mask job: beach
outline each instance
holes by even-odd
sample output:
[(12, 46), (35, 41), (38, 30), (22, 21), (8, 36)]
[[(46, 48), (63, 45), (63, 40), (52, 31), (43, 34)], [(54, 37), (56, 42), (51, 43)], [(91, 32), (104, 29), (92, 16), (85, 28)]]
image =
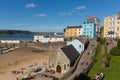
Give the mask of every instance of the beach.
[(45, 52), (32, 52), (33, 48), (29, 47), (23, 47), (18, 49), (17, 49), (6, 54), (0, 54), (0, 80), (17, 80), (15, 79), (21, 75), (12, 76), (11, 71), (16, 70), (24, 69), (23, 72), (24, 73), (28, 71), (28, 66), (31, 64), (37, 64), (36, 67), (41, 67), (43, 71), (45, 68), (46, 65), (47, 67), (49, 58), (51, 56), (52, 52), (53, 51)]

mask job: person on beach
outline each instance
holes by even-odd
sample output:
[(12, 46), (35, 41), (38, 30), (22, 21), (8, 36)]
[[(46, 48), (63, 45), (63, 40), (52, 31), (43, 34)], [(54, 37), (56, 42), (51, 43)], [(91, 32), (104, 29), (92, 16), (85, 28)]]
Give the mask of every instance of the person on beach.
[(16, 79), (17, 80), (19, 80), (18, 76)]

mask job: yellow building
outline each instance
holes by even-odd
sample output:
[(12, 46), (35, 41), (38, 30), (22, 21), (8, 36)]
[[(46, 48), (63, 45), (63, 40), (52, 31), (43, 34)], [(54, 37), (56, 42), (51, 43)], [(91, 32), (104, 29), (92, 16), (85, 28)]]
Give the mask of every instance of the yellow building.
[(108, 33), (110, 28), (110, 17), (108, 16), (109, 17), (105, 17), (104, 20), (104, 26), (103, 35), (104, 37), (108, 37)]
[(118, 20), (116, 20), (115, 23), (115, 33), (117, 36), (117, 38), (120, 38), (120, 19)]
[(120, 38), (120, 29), (119, 31), (120, 23), (120, 12), (118, 13), (104, 18), (104, 30), (103, 35), (104, 37), (113, 38)]
[(68, 26), (68, 27), (64, 29), (64, 37), (68, 38), (69, 37), (78, 37), (82, 35), (82, 26)]

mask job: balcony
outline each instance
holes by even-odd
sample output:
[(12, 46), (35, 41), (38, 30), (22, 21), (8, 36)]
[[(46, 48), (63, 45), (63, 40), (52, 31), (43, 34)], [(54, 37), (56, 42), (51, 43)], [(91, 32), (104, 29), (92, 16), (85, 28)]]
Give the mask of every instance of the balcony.
[(114, 34), (114, 31), (109, 31), (108, 34)]

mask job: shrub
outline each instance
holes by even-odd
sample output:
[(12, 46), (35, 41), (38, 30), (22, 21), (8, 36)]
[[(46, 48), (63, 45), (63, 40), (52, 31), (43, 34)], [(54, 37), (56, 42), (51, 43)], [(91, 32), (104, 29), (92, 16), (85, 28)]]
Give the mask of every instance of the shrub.
[(110, 62), (109, 61), (105, 61), (105, 66), (106, 68), (110, 66)]
[(97, 42), (99, 42), (101, 38), (99, 37), (97, 37)]
[(101, 44), (105, 44), (106, 40), (103, 38), (98, 37), (97, 39), (97, 43), (98, 42)]
[(111, 49), (110, 52), (111, 54), (116, 56), (120, 56), (120, 49), (117, 47), (115, 47)]
[(120, 50), (120, 38), (117, 43), (117, 46)]

